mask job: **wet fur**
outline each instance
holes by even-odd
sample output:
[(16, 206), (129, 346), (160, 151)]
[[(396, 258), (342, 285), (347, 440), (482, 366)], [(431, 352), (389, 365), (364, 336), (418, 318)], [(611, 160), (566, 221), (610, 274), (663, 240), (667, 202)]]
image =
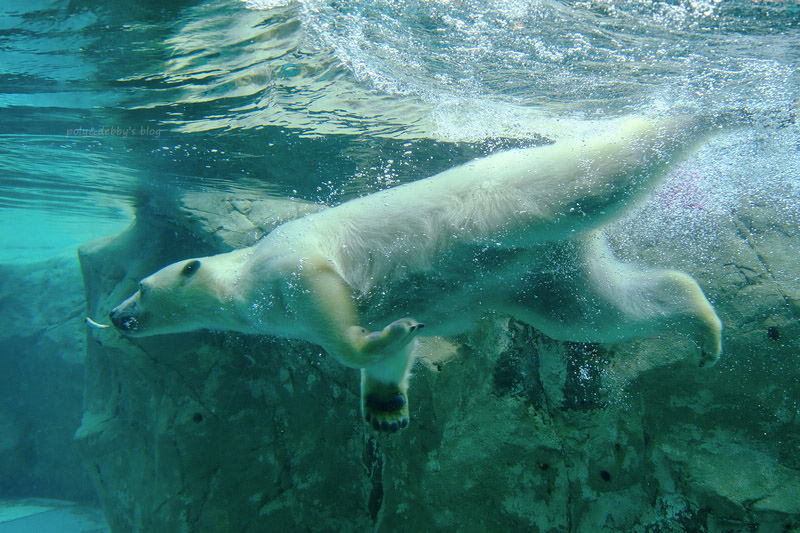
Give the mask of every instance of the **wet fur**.
[(548, 146), (501, 152), (413, 183), (375, 193), (280, 226), (251, 248), (199, 259), (199, 265), (187, 269), (191, 260), (172, 264), (142, 281), (141, 290), (112, 311), (112, 322), (130, 336), (211, 328), (303, 338), (318, 344), (344, 364), (362, 371), (362, 410), (365, 420), (377, 430), (394, 431), (408, 425), (407, 385), (417, 334), (451, 335), (467, 331), (478, 316), (489, 310), (507, 313), (560, 340), (610, 342), (679, 330), (697, 342), (703, 363), (714, 363), (721, 353), (721, 323), (694, 279), (674, 270), (641, 269), (615, 261), (597, 229), (620, 216), (653, 189), (670, 167), (703, 140), (714, 125), (699, 118), (679, 117), (655, 120), (632, 116), (612, 132), (587, 139), (562, 141)]

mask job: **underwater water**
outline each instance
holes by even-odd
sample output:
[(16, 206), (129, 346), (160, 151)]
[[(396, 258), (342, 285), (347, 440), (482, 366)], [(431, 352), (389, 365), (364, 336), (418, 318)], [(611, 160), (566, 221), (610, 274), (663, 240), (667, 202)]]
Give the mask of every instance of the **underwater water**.
[[(38, 497), (102, 507), (112, 531), (339, 530), (745, 531), (800, 530), (800, 212), (800, 3), (791, 1), (536, 1), (418, 0), (399, 1), (235, 0), (162, 2), (5, 0), (0, 8), (0, 424), (0, 509)], [(626, 347), (557, 345), (537, 332), (495, 317), (483, 319), (481, 334), (427, 344), (412, 378), (412, 427), (389, 440), (370, 437), (358, 421), (358, 376), (326, 361), (318, 349), (288, 341), (224, 337), (216, 333), (131, 347), (84, 326), (87, 313), (101, 323), (142, 277), (173, 261), (227, 250), (265, 233), (253, 215), (257, 201), (286, 199), (328, 206), (425, 177), (495, 151), (571, 138), (606, 128), (609, 120), (640, 113), (739, 114), (749, 117), (745, 126), (720, 132), (673, 170), (649, 198), (605, 231), (619, 259), (686, 270), (696, 278), (725, 323), (723, 360), (700, 375), (681, 344), (639, 342)], [(129, 241), (86, 248), (79, 265), (77, 247), (123, 232), (136, 219), (140, 233)], [(0, 514), (0, 533), (10, 530), (19, 514)], [(231, 239), (219, 229), (253, 227)], [(459, 352), (455, 363), (441, 353)], [(621, 353), (639, 354), (632, 364)]]

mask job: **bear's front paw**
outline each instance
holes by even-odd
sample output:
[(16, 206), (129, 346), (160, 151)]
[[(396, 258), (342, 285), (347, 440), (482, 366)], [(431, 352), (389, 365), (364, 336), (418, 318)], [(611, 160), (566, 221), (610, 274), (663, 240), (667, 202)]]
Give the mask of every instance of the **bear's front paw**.
[(369, 394), (364, 398), (363, 411), (364, 420), (376, 431), (389, 432), (393, 433), (408, 426), (409, 422), (408, 411), (408, 403), (404, 394), (399, 391), (387, 397), (383, 397), (376, 394)]
[(364, 347), (364, 353), (389, 352), (393, 352), (398, 351), (414, 339), (424, 326), (424, 325), (410, 318), (403, 318), (393, 322), (380, 331), (373, 332), (366, 335), (366, 343)]

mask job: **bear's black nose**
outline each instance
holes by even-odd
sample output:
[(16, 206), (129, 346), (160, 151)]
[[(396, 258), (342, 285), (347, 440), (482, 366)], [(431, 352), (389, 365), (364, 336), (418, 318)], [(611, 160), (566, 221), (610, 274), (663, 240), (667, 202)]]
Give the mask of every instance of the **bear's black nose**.
[(115, 309), (110, 312), (109, 317), (113, 325), (122, 332), (129, 333), (135, 331), (138, 326), (138, 322), (136, 318), (129, 314), (122, 312), (117, 309)]

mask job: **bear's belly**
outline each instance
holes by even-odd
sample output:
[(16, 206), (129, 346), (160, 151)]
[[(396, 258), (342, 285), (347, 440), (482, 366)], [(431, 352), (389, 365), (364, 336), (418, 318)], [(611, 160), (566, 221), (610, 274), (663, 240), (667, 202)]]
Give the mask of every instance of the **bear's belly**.
[(520, 283), (531, 278), (541, 267), (536, 258), (541, 255), (539, 251), (532, 249), (508, 249), (481, 245), (441, 258), (424, 271), (401, 275), (390, 273), (364, 293), (357, 296), (357, 304), (363, 327), (370, 329), (380, 329), (388, 323), (403, 317), (410, 317), (426, 325), (422, 335), (452, 336), (466, 332), (481, 315), (489, 311), (503, 307), (503, 302), (521, 290)]

